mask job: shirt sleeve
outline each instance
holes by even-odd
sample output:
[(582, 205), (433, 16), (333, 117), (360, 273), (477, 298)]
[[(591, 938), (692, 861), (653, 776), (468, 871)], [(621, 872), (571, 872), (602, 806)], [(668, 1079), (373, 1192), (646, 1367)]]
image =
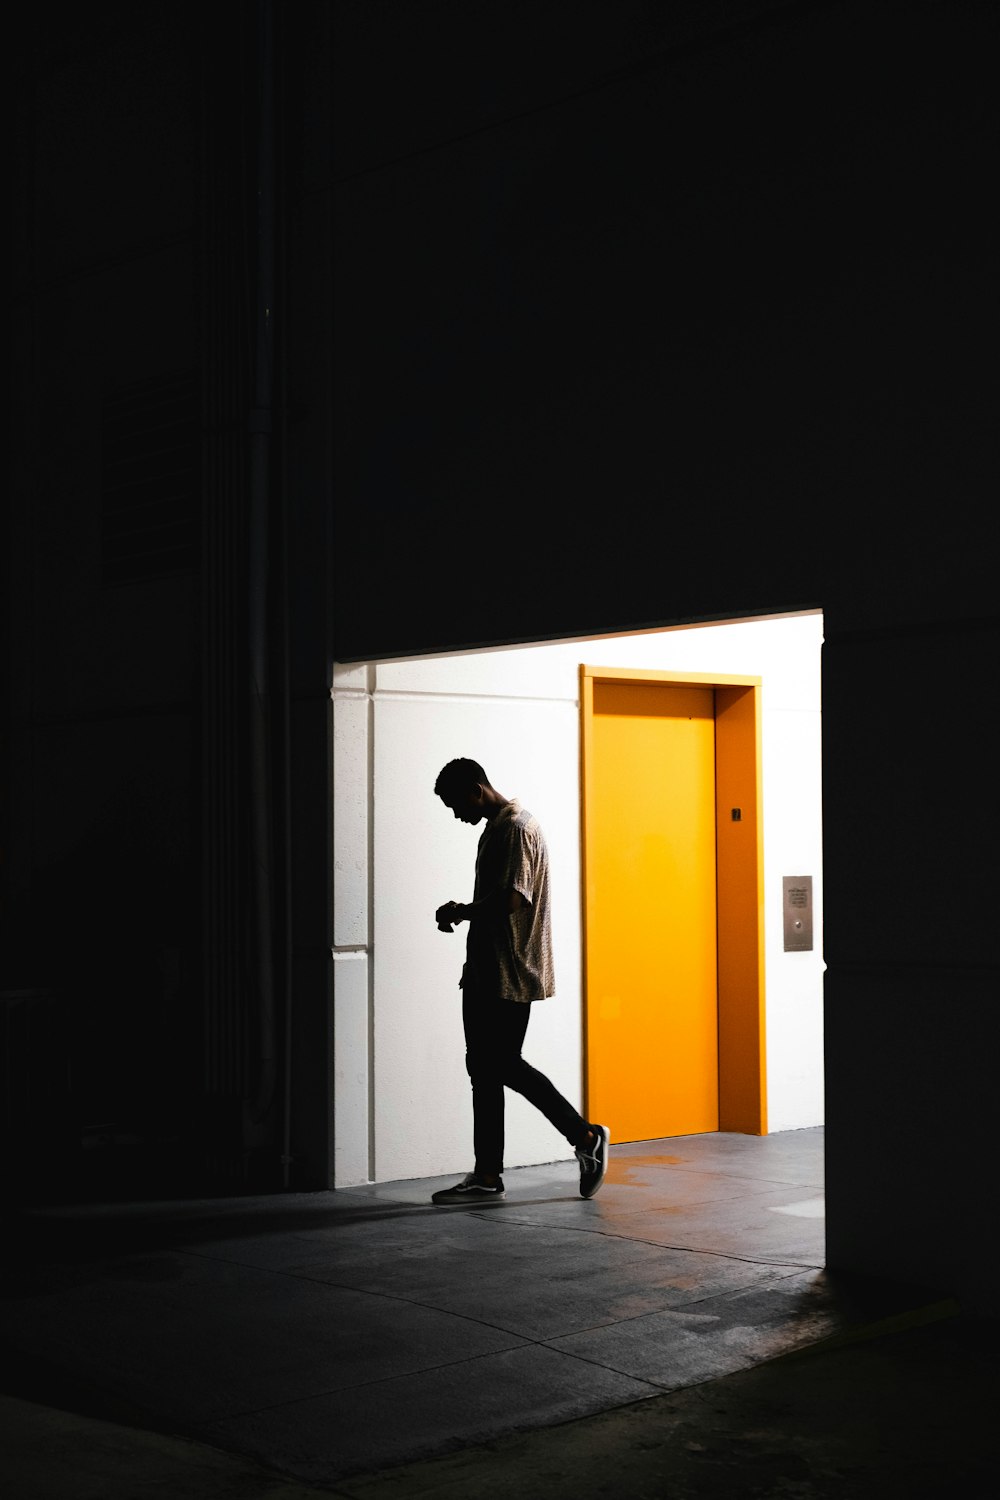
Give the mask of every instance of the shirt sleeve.
[(537, 861), (536, 841), (530, 828), (514, 826), (511, 844), (509, 871), (509, 887), (519, 893), (533, 906), (535, 898)]

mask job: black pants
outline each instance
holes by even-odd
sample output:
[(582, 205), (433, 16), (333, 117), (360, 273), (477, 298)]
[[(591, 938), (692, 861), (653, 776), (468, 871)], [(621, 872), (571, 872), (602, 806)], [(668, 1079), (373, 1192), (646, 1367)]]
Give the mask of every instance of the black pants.
[(574, 1149), (586, 1144), (590, 1125), (556, 1089), (547, 1077), (529, 1065), (520, 1055), (530, 1016), (531, 1004), (501, 999), (469, 990), (463, 990), (463, 1017), (466, 1045), (466, 1066), (471, 1081), (473, 1098), (475, 1167), (476, 1175), (499, 1175), (503, 1170), (504, 1134), (504, 1086), (511, 1088), (537, 1107)]

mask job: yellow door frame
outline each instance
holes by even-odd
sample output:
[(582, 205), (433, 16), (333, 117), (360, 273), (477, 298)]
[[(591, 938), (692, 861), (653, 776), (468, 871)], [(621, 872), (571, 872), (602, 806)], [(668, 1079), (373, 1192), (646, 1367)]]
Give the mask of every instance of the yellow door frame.
[(593, 706), (595, 682), (637, 682), (668, 685), (693, 684), (714, 688), (716, 723), (716, 820), (719, 1056), (719, 1130), (758, 1135), (767, 1134), (763, 866), (761, 678), (580, 665), (581, 751), (581, 845), (585, 1095), (589, 1090), (588, 912), (595, 882), (587, 860), (593, 847)]

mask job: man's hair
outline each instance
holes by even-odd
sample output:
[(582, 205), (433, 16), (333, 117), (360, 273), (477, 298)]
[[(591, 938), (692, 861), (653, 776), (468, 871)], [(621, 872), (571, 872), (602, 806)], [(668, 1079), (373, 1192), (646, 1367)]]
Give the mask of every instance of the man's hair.
[(456, 758), (445, 765), (438, 775), (434, 788), (435, 794), (446, 800), (451, 799), (468, 791), (478, 784), (490, 785), (486, 772), (478, 762), (468, 758)]

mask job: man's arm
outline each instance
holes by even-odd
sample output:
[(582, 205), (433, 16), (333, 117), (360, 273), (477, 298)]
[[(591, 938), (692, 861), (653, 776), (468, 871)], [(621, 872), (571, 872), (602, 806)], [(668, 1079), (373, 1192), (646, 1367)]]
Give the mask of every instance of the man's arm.
[(482, 917), (498, 916), (516, 911), (529, 904), (518, 890), (501, 888), (476, 902), (465, 904), (453, 901), (446, 903), (437, 909), (435, 919), (440, 930), (450, 932), (455, 924)]

